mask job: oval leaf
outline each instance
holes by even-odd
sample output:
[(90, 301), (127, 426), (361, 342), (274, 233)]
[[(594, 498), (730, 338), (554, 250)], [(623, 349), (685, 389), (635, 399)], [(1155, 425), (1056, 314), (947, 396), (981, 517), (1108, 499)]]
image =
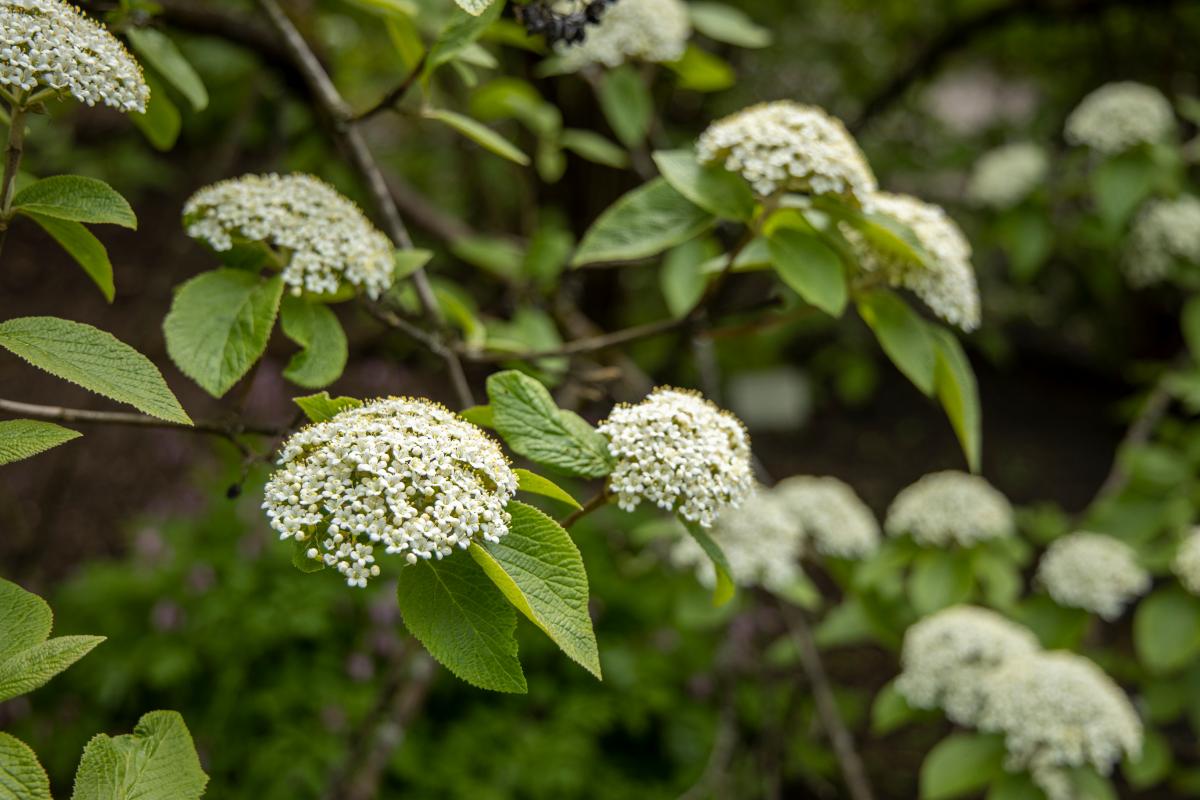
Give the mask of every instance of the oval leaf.
[(111, 399), (128, 404), (151, 416), (184, 425), (192, 425), (190, 419), (168, 387), (157, 367), (146, 357), (106, 332), (89, 325), (51, 317), (27, 317), (8, 320), (0, 325), (0, 345), (38, 368)]
[(348, 356), (347, 339), (338, 318), (328, 306), (288, 295), (281, 301), (280, 314), (281, 328), (284, 334), (303, 349), (290, 360), (283, 372), (285, 378), (305, 388), (321, 388), (337, 380), (343, 372)]
[(49, 779), (32, 749), (18, 739), (8, 734), (0, 732), (0, 800), (51, 800)]
[(16, 420), (0, 421), (0, 466), (37, 455), (81, 436), (78, 432), (49, 422), (22, 419)]
[(12, 202), (14, 209), (23, 213), (35, 213), (59, 219), (90, 223), (109, 223), (132, 229), (137, 229), (137, 219), (125, 198), (104, 182), (97, 179), (74, 175), (60, 175), (39, 180), (25, 187), (14, 196)]
[(1200, 600), (1177, 587), (1173, 586), (1160, 589), (1139, 603), (1133, 621), (1134, 644), (1139, 658), (1152, 673), (1169, 673), (1191, 664), (1200, 653)]
[(220, 269), (195, 276), (179, 288), (163, 325), (169, 355), (182, 372), (215, 397), (222, 397), (264, 353), (279, 308), (283, 287), (282, 279), (277, 276), (265, 281), (252, 273), (231, 269)]
[(712, 562), (716, 578), (716, 585), (714, 589), (713, 602), (714, 606), (722, 606), (734, 597), (736, 590), (736, 585), (732, 578), (732, 571), (726, 556), (707, 530), (698, 525), (680, 517), (680, 521), (709, 557)]
[(131, 28), (125, 33), (132, 47), (137, 54), (176, 88), (188, 101), (196, 112), (204, 110), (208, 106), (209, 98), (208, 93), (200, 77), (175, 44), (167, 35), (153, 28)]
[(622, 65), (603, 74), (598, 91), (598, 100), (605, 117), (620, 141), (630, 148), (637, 148), (645, 141), (653, 115), (653, 100), (640, 74), (630, 65)]
[(572, 261), (574, 267), (590, 263), (637, 260), (654, 255), (691, 239), (708, 229), (715, 221), (714, 216), (687, 199), (661, 178), (657, 178), (624, 195), (599, 216), (586, 233)]
[(530, 160), (528, 156), (501, 135), (485, 125), (465, 115), (442, 109), (427, 109), (422, 113), (425, 117), (445, 124), (489, 151), (522, 166), (529, 166)]
[(1002, 737), (998, 735), (954, 734), (940, 741), (924, 760), (920, 772), (920, 800), (948, 800), (973, 794), (989, 784), (996, 777), (1001, 774), (1005, 750)]
[(950, 420), (972, 472), (979, 472), (982, 442), (981, 415), (977, 383), (969, 361), (958, 340), (946, 330), (936, 326), (929, 326), (937, 351), (937, 363), (935, 371), (935, 390)]
[(209, 779), (202, 769), (192, 738), (181, 716), (174, 711), (154, 711), (143, 715), (132, 733), (114, 737), (103, 734), (96, 735), (86, 746), (76, 775), (72, 800), (114, 800), (118, 798), (169, 798), (173, 800), (200, 800)]
[(53, 638), (7, 657), (0, 665), (0, 702), (32, 691), (42, 686), (55, 676), (69, 667), (103, 641), (105, 637), (89, 636), (64, 636)]
[(881, 347), (898, 369), (924, 394), (933, 395), (937, 357), (933, 342), (922, 319), (909, 305), (893, 293), (884, 289), (863, 294), (858, 300), (858, 312), (874, 333)]
[(362, 406), (362, 401), (349, 397), (342, 397), (332, 398), (328, 392), (322, 392), (307, 396), (293, 398), (293, 402), (297, 404), (311, 422), (321, 422), (331, 418), (341, 411)]
[(720, 218), (747, 222), (753, 217), (756, 205), (754, 196), (745, 180), (721, 167), (713, 165), (701, 165), (692, 150), (657, 151), (652, 158), (668, 183), (691, 202)]
[(53, 617), (50, 607), (42, 598), (12, 582), (0, 578), (0, 663), (19, 652), (26, 650), (45, 641), (51, 633)]
[(768, 244), (776, 272), (784, 282), (807, 302), (834, 317), (841, 316), (848, 298), (844, 269), (840, 257), (816, 233), (782, 225), (769, 234)]
[[(544, 477), (525, 469), (518, 468), (514, 471), (518, 479), (520, 491), (539, 495), (557, 500), (581, 511), (582, 507), (577, 500), (555, 483)], [(465, 419), (466, 412), (462, 412)]]

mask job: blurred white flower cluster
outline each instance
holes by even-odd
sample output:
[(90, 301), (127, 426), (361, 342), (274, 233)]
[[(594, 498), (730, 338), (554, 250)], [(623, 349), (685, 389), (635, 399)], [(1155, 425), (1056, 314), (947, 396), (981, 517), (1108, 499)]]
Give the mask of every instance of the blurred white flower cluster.
[(874, 514), (849, 485), (833, 477), (794, 476), (780, 482), (772, 489), (802, 535), (820, 555), (851, 559), (864, 558), (875, 552), (879, 545), (880, 529)]
[(1193, 528), (1187, 537), (1179, 546), (1172, 564), (1172, 569), (1185, 589), (1195, 595), (1200, 595), (1200, 528)]
[(504, 508), (517, 490), (517, 479), (499, 445), (488, 434), (441, 406), (425, 399), (385, 398), (340, 413), (328, 420), (306, 427), (289, 438), (280, 451), (278, 467), (267, 482), (263, 506), (273, 528), (284, 538), (307, 544), (306, 557), (337, 568), (352, 586), (365, 587), (368, 578), (380, 574), (374, 558), (374, 547), (381, 544), (387, 553), (403, 554), (410, 565), (420, 559), (442, 558), (479, 540), (496, 541), (507, 534), (510, 517)]
[(1003, 733), (1008, 757), (1006, 767), (1015, 770), (1026, 769), (1051, 800), (1076, 800), (1068, 770), (1087, 765), (1106, 776), (1123, 757), (1136, 758), (1141, 751), (1142, 723), (1124, 691), (1089, 659), (1069, 652), (1033, 652), (1009, 658), (986, 678), (986, 700), (977, 725), (984, 731)]
[(903, 669), (894, 686), (911, 705), (921, 708), (941, 707), (952, 722), (1004, 735), (1009, 770), (1027, 770), (1051, 800), (1075, 800), (1069, 769), (1089, 766), (1106, 776), (1123, 756), (1136, 757), (1141, 748), (1142, 726), (1134, 708), (1121, 688), (1090, 660), (1070, 652), (1043, 652), (1032, 632), (992, 611), (972, 606), (957, 606), (935, 613), (910, 627), (905, 636), (901, 658)]
[(150, 95), (139, 64), (121, 43), (101, 24), (89, 18), (71, 4), (57, 0), (0, 0), (0, 85), (17, 96), (48, 89), (60, 97), (69, 94), (89, 106), (102, 103), (126, 112), (144, 112)]
[(924, 263), (902, 255), (893, 249), (883, 249), (873, 244), (859, 231), (844, 223), (839, 227), (853, 248), (863, 271), (882, 274), (891, 285), (907, 288), (919, 297), (933, 312), (946, 321), (966, 331), (978, 329), (981, 314), (978, 288), (971, 261), (972, 249), (963, 232), (942, 208), (907, 195), (878, 192), (867, 201), (866, 210), (888, 217), (910, 229), (929, 258)]
[(1046, 151), (1038, 145), (1030, 142), (1022, 142), (1002, 146), (985, 153), (975, 164), (966, 189), (967, 198), (976, 205), (996, 209), (1006, 209), (1017, 205), (1037, 189), (1044, 182), (1049, 170), (1049, 161)]
[(623, 509), (632, 511), (643, 499), (708, 529), (726, 507), (740, 505), (753, 488), (749, 435), (740, 421), (697, 393), (661, 386), (638, 404), (617, 406), (597, 428), (608, 439), (609, 449), (617, 462), (608, 482)]
[(965, 605), (942, 610), (913, 624), (905, 634), (901, 658), (902, 671), (895, 684), (896, 689), (912, 706), (925, 709), (941, 708), (949, 719), (958, 724), (968, 726), (977, 724), (983, 707), (989, 673), (1007, 659), (1038, 651), (1041, 647), (1031, 631), (991, 610)]
[(629, 61), (660, 62), (672, 62), (682, 57), (691, 33), (691, 22), (686, 4), (680, 0), (620, 0), (607, 8), (597, 25), (588, 27), (584, 41), (578, 44), (560, 43), (556, 48), (563, 70), (574, 71), (593, 64), (615, 67)]
[(1150, 86), (1127, 81), (1105, 84), (1087, 95), (1072, 112), (1066, 121), (1065, 136), (1067, 143), (1086, 146), (1105, 155), (1116, 154), (1140, 145), (1164, 141), (1174, 134), (1175, 118), (1171, 104), (1161, 92)]
[(1106, 535), (1087, 532), (1076, 532), (1054, 541), (1043, 555), (1038, 565), (1037, 579), (1058, 604), (1082, 609), (1098, 614), (1106, 620), (1118, 619), (1128, 603), (1148, 590), (1151, 582), (1150, 576), (1138, 563), (1134, 551), (1121, 541)]
[(945, 471), (926, 475), (898, 493), (888, 511), (884, 526), (890, 536), (911, 535), (918, 544), (932, 547), (961, 546), (968, 547), (982, 541), (1009, 536), (1015, 532), (1015, 520), (1012, 506), (1004, 496), (981, 477), (955, 471)]
[(714, 123), (699, 138), (696, 145), (697, 158), (703, 163), (721, 163), (727, 170), (740, 174), (760, 196), (767, 197), (781, 191), (819, 195), (830, 194), (852, 197), (861, 203), (877, 189), (876, 179), (862, 151), (841, 121), (817, 107), (788, 101), (779, 101), (752, 106)]
[(201, 189), (188, 200), (183, 211), (187, 235), (203, 241), (219, 252), (231, 250), (237, 243), (262, 242), (272, 247), (283, 261), (282, 278), (292, 292), (336, 293), (343, 281), (366, 292), (374, 300), (392, 285), (395, 264), (393, 247), (388, 238), (373, 226), (357, 205), (316, 177), (304, 174), (280, 175), (248, 175), (220, 182)]
[[(774, 591), (784, 590), (798, 579), (801, 573), (800, 560), (804, 542), (802, 532), (780, 498), (770, 490), (760, 485), (740, 507), (729, 509), (720, 514), (712, 531), (712, 538), (720, 546), (728, 561), (734, 583), (744, 586), (759, 586)], [(691, 536), (684, 535), (679, 538), (671, 553), (672, 562), (681, 567), (695, 567), (700, 582), (711, 588), (715, 583), (715, 572), (710, 558)]]
[(1181, 264), (1200, 265), (1200, 199), (1193, 195), (1184, 195), (1175, 199), (1150, 201), (1137, 216), (1132, 226), (1122, 264), (1130, 283), (1136, 286), (1145, 286), (1159, 282), (1170, 277), (1176, 267)]

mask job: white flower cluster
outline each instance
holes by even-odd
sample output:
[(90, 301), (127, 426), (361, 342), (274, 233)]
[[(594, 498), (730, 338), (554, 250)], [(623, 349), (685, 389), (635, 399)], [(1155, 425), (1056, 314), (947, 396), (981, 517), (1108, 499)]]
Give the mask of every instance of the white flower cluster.
[(632, 510), (644, 499), (702, 526), (711, 527), (723, 509), (741, 504), (753, 487), (749, 437), (739, 420), (696, 393), (662, 386), (638, 404), (617, 406), (598, 429), (608, 440), (610, 451), (618, 462), (609, 479), (610, 488), (617, 496), (621, 509)]
[(1004, 734), (1010, 770), (1027, 769), (1051, 800), (1072, 800), (1077, 796), (1072, 789), (1068, 769), (1089, 765), (1105, 776), (1124, 755), (1135, 759), (1141, 750), (1142, 725), (1126, 694), (1098, 667), (1087, 658), (1068, 652), (1037, 652), (1014, 656), (990, 673), (986, 681), (987, 698), (977, 724), (982, 730)]
[(1117, 82), (1104, 85), (1087, 95), (1067, 118), (1065, 129), (1065, 137), (1069, 144), (1083, 145), (1103, 154), (1116, 154), (1142, 144), (1159, 142), (1169, 138), (1175, 130), (1175, 118), (1171, 104), (1163, 94), (1155, 88), (1134, 82)]
[(861, 232), (842, 222), (839, 227), (853, 248), (863, 271), (882, 274), (892, 286), (904, 286), (915, 294), (939, 317), (967, 332), (976, 329), (980, 322), (980, 301), (978, 287), (971, 261), (972, 249), (963, 232), (942, 208), (910, 196), (878, 192), (865, 205), (866, 210), (888, 217), (910, 229), (930, 262), (923, 264), (891, 250), (883, 250), (871, 244)]
[(877, 189), (876, 179), (863, 153), (842, 122), (818, 107), (787, 101), (778, 101), (752, 106), (712, 124), (699, 138), (696, 145), (697, 158), (703, 163), (721, 163), (727, 169), (744, 177), (759, 195), (766, 197), (781, 191), (819, 195), (835, 194), (863, 201)]
[[(802, 572), (799, 562), (803, 549), (803, 533), (780, 498), (764, 487), (758, 487), (740, 507), (726, 510), (719, 515), (711, 534), (727, 558), (734, 582), (743, 586), (759, 586), (771, 590), (782, 590), (795, 582)], [(715, 574), (711, 560), (691, 536), (683, 535), (671, 552), (671, 560), (678, 566), (695, 568), (700, 582), (711, 588), (715, 582)]]
[(982, 541), (1012, 535), (1015, 530), (1014, 512), (1009, 501), (983, 478), (955, 471), (944, 471), (927, 475), (899, 492), (888, 511), (884, 526), (888, 534), (894, 536), (911, 535), (916, 542), (924, 546), (941, 547), (957, 544), (966, 547)]
[(627, 61), (672, 62), (682, 57), (691, 33), (691, 24), (687, 5), (681, 0), (620, 0), (606, 9), (598, 25), (588, 27), (584, 41), (578, 44), (561, 43), (556, 47), (564, 70), (575, 71), (594, 63), (614, 68)]
[(778, 483), (773, 490), (806, 539), (811, 541), (817, 553), (828, 556), (851, 559), (867, 557), (878, 548), (880, 537), (879, 524), (869, 507), (861, 500), (850, 486), (833, 477), (793, 476)]
[(1169, 278), (1178, 264), (1200, 265), (1200, 199), (1193, 195), (1185, 195), (1176, 199), (1151, 201), (1138, 215), (1132, 226), (1126, 251), (1122, 260), (1124, 270), (1131, 284), (1138, 287), (1153, 284)]
[(393, 283), (394, 261), (393, 248), (388, 238), (377, 229), (354, 203), (318, 178), (303, 174), (283, 175), (244, 175), (205, 187), (190, 198), (184, 207), (184, 223), (189, 236), (204, 241), (217, 251), (229, 251), (237, 242), (263, 242), (274, 249), (285, 262), (281, 276), (292, 292), (335, 293), (344, 281), (364, 291), (375, 300)]
[(441, 406), (425, 399), (385, 398), (340, 413), (328, 420), (305, 427), (287, 440), (280, 453), (277, 468), (266, 485), (263, 507), (280, 538), (308, 543), (307, 557), (337, 568), (352, 586), (365, 587), (368, 578), (380, 574), (374, 558), (374, 546), (382, 544), (387, 553), (403, 554), (410, 565), (420, 558), (441, 558), (480, 539), (495, 542), (507, 534), (510, 517), (504, 508), (517, 490), (517, 479), (499, 445), (480, 429)]
[(69, 94), (90, 106), (102, 103), (126, 112), (144, 112), (150, 92), (137, 61), (103, 25), (89, 18), (71, 4), (57, 0), (0, 0), (0, 85), (20, 95), (46, 88), (60, 96)]
[(966, 189), (967, 198), (977, 205), (997, 209), (1006, 209), (1015, 206), (1037, 189), (1044, 181), (1049, 170), (1049, 160), (1044, 148), (1029, 141), (1005, 145), (987, 152), (976, 162)]
[(1172, 564), (1172, 569), (1185, 589), (1194, 595), (1200, 595), (1200, 527), (1195, 527), (1179, 546)]
[(990, 673), (1005, 660), (1039, 651), (1038, 641), (1031, 631), (991, 610), (967, 605), (947, 608), (917, 622), (905, 633), (901, 657), (902, 671), (895, 684), (897, 690), (912, 706), (928, 709), (941, 707), (952, 722), (966, 726), (975, 725), (983, 708)]
[(1086, 532), (1077, 532), (1054, 541), (1043, 555), (1038, 565), (1037, 579), (1058, 604), (1082, 609), (1098, 614), (1106, 620), (1118, 619), (1128, 603), (1148, 590), (1151, 582), (1149, 574), (1138, 564), (1134, 551), (1124, 543), (1110, 536)]

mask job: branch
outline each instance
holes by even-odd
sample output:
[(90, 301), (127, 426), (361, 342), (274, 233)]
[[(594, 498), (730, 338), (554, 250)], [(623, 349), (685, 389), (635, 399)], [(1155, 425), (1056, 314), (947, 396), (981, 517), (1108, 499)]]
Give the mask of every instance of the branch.
[(976, 38), (1022, 18), (1050, 22), (1074, 21), (1081, 17), (1099, 14), (1113, 7), (1128, 6), (1140, 12), (1153, 7), (1168, 7), (1177, 0), (1078, 0), (1074, 2), (1055, 2), (1051, 0), (1009, 0), (1009, 2), (989, 8), (971, 17), (952, 23), (928, 43), (907, 66), (894, 72), (893, 77), (866, 102), (856, 118), (848, 126), (852, 133), (858, 134), (874, 119), (903, 97), (910, 87), (937, 71), (949, 56), (971, 44)]
[(837, 708), (835, 698), (814, 639), (802, 612), (790, 608), (780, 600), (779, 605), (781, 613), (798, 648), (801, 664), (812, 688), (817, 713), (833, 748), (844, 778), (848, 792), (853, 800), (872, 800), (873, 794), (865, 769), (855, 748), (854, 741)]
[[(259, 0), (259, 4), (281, 37), (295, 65), (303, 75), (317, 103), (332, 124), (334, 133), (347, 152), (351, 161), (366, 183), (384, 219), (388, 234), (400, 249), (412, 249), (413, 243), (379, 165), (354, 121), (351, 110), (336, 88), (327, 72), (303, 37), (275, 0)], [(427, 275), (423, 269), (418, 269), (410, 276), (426, 317), (440, 329), (444, 329), (445, 322)], [(474, 405), (474, 398), (461, 363), (453, 349), (445, 348), (441, 354), (460, 402), (465, 407)]]
[(39, 419), (70, 423), (101, 424), (165, 429), (221, 436), (230, 439), (238, 435), (247, 434), (267, 436), (277, 436), (283, 433), (283, 429), (239, 422), (223, 423), (212, 421), (198, 421), (191, 425), (176, 423), (137, 413), (96, 411), (52, 406), (29, 404), (0, 398), (0, 411)]
[(1158, 424), (1169, 409), (1172, 397), (1168, 384), (1174, 370), (1168, 370), (1159, 379), (1142, 405), (1133, 421), (1116, 448), (1111, 469), (1091, 502), (1092, 506), (1119, 493), (1129, 481), (1129, 475), (1122, 457), (1124, 453), (1131, 449), (1146, 443), (1150, 438)]
[(426, 65), (429, 49), (426, 49), (407, 77), (374, 106), (356, 115), (351, 119), (355, 122), (365, 121), (384, 111), (392, 109), (400, 101), (421, 75)]
[(688, 322), (688, 316), (679, 318), (665, 319), (630, 327), (610, 333), (573, 340), (557, 347), (538, 350), (515, 352), (479, 352), (464, 348), (459, 351), (463, 357), (475, 362), (488, 363), (518, 360), (529, 361), (552, 357), (583, 354), (608, 349), (642, 339), (649, 338), (671, 332), (684, 327)]
[(607, 504), (611, 498), (606, 487), (586, 503), (580, 508), (576, 510), (560, 521), (560, 525), (565, 529), (569, 529), (579, 520)]

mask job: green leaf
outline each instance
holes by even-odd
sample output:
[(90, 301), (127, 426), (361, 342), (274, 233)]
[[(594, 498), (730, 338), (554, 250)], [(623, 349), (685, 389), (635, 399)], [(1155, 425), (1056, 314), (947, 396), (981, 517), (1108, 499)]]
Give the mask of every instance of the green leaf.
[(916, 556), (908, 582), (908, 594), (915, 610), (922, 616), (965, 601), (970, 597), (974, 581), (969, 561), (958, 553), (950, 550), (927, 550)]
[(435, 69), (457, 57), (461, 52), (478, 39), (493, 22), (498, 19), (505, 4), (503, 0), (495, 0), (484, 12), (476, 16), (463, 11), (455, 11), (429, 51), (423, 76), (429, 76)]
[(326, 567), (322, 560), (309, 558), (307, 552), (312, 546), (310, 540), (300, 540), (292, 539), (292, 549), (291, 560), (293, 567), (302, 572), (307, 574), (321, 571)]
[(487, 126), (465, 115), (442, 109), (426, 109), (423, 113), (424, 117), (447, 125), (491, 152), (524, 167), (530, 164), (529, 157), (505, 138)]
[(514, 470), (519, 482), (518, 487), (520, 491), (555, 499), (576, 509), (582, 510), (582, 507), (576, 499), (552, 481), (526, 469), (519, 468)]
[(514, 500), (506, 507), (512, 517), (509, 533), (497, 543), (473, 544), (470, 549), (471, 555), (509, 601), (558, 645), (563, 652), (598, 678), (602, 678), (597, 645), (588, 609), (588, 581), (581, 555), (568, 534), (558, 523), (537, 509)]
[(48, 422), (22, 419), (0, 421), (0, 466), (37, 455), (81, 436), (79, 432)]
[(1031, 776), (1027, 773), (1014, 773), (1004, 772), (992, 782), (985, 800), (1045, 800), (1045, 795), (1042, 791), (1033, 781)]
[(907, 723), (921, 716), (921, 711), (912, 707), (896, 688), (894, 681), (888, 681), (879, 691), (874, 699), (871, 709), (871, 732), (878, 736), (884, 736), (901, 727)]
[(629, 65), (622, 65), (603, 74), (598, 91), (598, 98), (601, 109), (618, 139), (628, 147), (633, 148), (640, 147), (646, 138), (653, 114), (653, 101), (644, 81), (636, 69)]
[(10, 581), (0, 579), (0, 663), (19, 652), (23, 651), (42, 643), (49, 637), (52, 628), (53, 616), (49, 605), (39, 596)]
[(348, 355), (348, 347), (346, 337), (338, 318), (326, 305), (287, 295), (282, 300), (280, 308), (280, 323), (283, 334), (304, 349), (292, 357), (283, 372), (285, 378), (305, 388), (320, 388), (337, 380), (344, 370)]
[(114, 297), (115, 291), (112, 266), (105, 247), (85, 226), (80, 223), (68, 220), (63, 220), (33, 212), (26, 212), (26, 216), (33, 220), (58, 242), (61, 247), (79, 264), (100, 289), (106, 300), (111, 303)]
[(97, 179), (74, 175), (60, 175), (41, 179), (18, 191), (12, 201), (14, 210), (24, 213), (34, 213), (58, 219), (89, 223), (107, 223), (137, 230), (137, 219), (127, 201), (106, 183)]
[(901, 372), (924, 394), (933, 395), (937, 357), (934, 344), (921, 317), (901, 298), (886, 289), (866, 293), (859, 297), (857, 303), (859, 314), (872, 330), (884, 351)]
[(1089, 767), (1076, 767), (1069, 772), (1070, 787), (1068, 796), (1073, 800), (1118, 800), (1118, 795), (1111, 781), (1106, 777), (1100, 775)]
[(937, 395), (950, 420), (972, 472), (978, 472), (980, 465), (982, 441), (980, 408), (977, 383), (969, 361), (958, 340), (946, 330), (936, 326), (930, 326), (929, 330), (937, 350), (937, 363), (935, 373), (935, 387)]
[(1091, 617), (1087, 612), (1080, 609), (1061, 607), (1046, 594), (1035, 594), (1022, 602), (1015, 612), (1016, 620), (1032, 630), (1037, 636), (1042, 646), (1048, 649), (1076, 649), (1090, 626)]
[(1007, 255), (1012, 276), (1020, 282), (1027, 283), (1035, 278), (1052, 251), (1054, 242), (1054, 222), (1041, 208), (1019, 207), (1008, 212), (1000, 219), (996, 227), (997, 235)]
[(654, 152), (653, 159), (667, 182), (677, 191), (690, 201), (705, 210), (723, 219), (747, 221), (754, 216), (756, 201), (747, 183), (740, 177), (717, 165), (701, 165), (696, 159), (694, 151), (687, 149)]
[(688, 200), (660, 177), (624, 195), (600, 215), (586, 233), (572, 261), (572, 267), (599, 262), (630, 261), (648, 257), (690, 240), (712, 226), (715, 217)]
[(167, 386), (156, 366), (147, 358), (109, 334), (92, 326), (52, 317), (23, 317), (0, 323), (0, 345), (38, 368), (111, 399), (128, 404), (151, 416), (184, 425), (192, 425), (191, 421)]
[(772, 40), (772, 36), (769, 30), (757, 24), (743, 11), (721, 2), (690, 2), (688, 6), (692, 23), (697, 31), (713, 40), (745, 48), (761, 48), (769, 46)]
[(664, 64), (678, 75), (678, 88), (700, 92), (718, 92), (733, 86), (736, 82), (736, 74), (732, 66), (724, 59), (689, 43), (680, 59)]
[(64, 636), (50, 639), (8, 656), (0, 665), (0, 702), (32, 691), (42, 686), (55, 676), (69, 667), (103, 641), (105, 637), (89, 636)]
[(52, 800), (49, 779), (33, 750), (20, 740), (6, 733), (0, 732), (0, 800)]
[(279, 276), (264, 280), (255, 274), (240, 270), (222, 268), (198, 275), (179, 287), (163, 324), (168, 354), (182, 372), (215, 397), (221, 397), (244, 376), (265, 351), (281, 300), (284, 284)]
[(432, 259), (433, 255), (432, 251), (413, 248), (415, 249), (395, 250), (395, 268), (393, 274), (393, 281), (398, 282), (408, 278), (421, 269)]
[(1170, 744), (1162, 734), (1153, 729), (1147, 729), (1144, 734), (1140, 756), (1135, 761), (1127, 758), (1123, 761), (1122, 771), (1130, 785), (1138, 791), (1143, 791), (1161, 783), (1169, 776), (1174, 765), (1174, 759)]
[(604, 437), (578, 415), (558, 408), (546, 388), (536, 380), (518, 371), (510, 370), (492, 374), (487, 380), (487, 390), (493, 412), (496, 429), (515, 453), (569, 475), (588, 478), (604, 477), (611, 472), (613, 462)]
[(562, 148), (592, 162), (617, 169), (623, 169), (629, 166), (629, 157), (625, 150), (604, 136), (585, 129), (566, 129), (561, 132), (559, 143)]
[(979, 791), (1001, 773), (1005, 750), (1002, 736), (989, 735), (960, 733), (949, 736), (938, 743), (925, 759), (920, 770), (920, 800), (948, 800), (973, 794)]
[(1157, 173), (1153, 159), (1144, 150), (1134, 150), (1107, 159), (1096, 168), (1091, 176), (1092, 192), (1100, 218), (1111, 228), (1118, 228), (1126, 222), (1143, 200), (1147, 198), (1154, 189)]
[(322, 392), (306, 396), (293, 398), (293, 402), (301, 409), (311, 422), (320, 422), (328, 420), (343, 410), (359, 407), (363, 404), (361, 400), (349, 397), (340, 397), (332, 398), (326, 390)]
[(659, 276), (660, 286), (669, 311), (675, 318), (680, 318), (691, 312), (704, 293), (709, 277), (701, 270), (714, 248), (709, 241), (701, 239), (693, 239), (671, 250), (664, 259)]
[(835, 317), (842, 315), (848, 298), (844, 269), (840, 257), (814, 232), (781, 224), (769, 235), (768, 242), (773, 264), (779, 277), (808, 303)]
[(495, 430), (495, 425), (494, 414), (490, 405), (478, 405), (470, 407), (459, 412), (459, 415), (469, 422), (480, 427)]
[(147, 800), (200, 800), (209, 779), (202, 768), (190, 734), (181, 716), (175, 711), (153, 711), (142, 716), (132, 733), (113, 737), (103, 734), (96, 735), (86, 746), (75, 778), (72, 800), (133, 800), (138, 797)]
[(183, 95), (197, 112), (204, 110), (209, 103), (209, 96), (201, 78), (168, 36), (157, 29), (149, 28), (130, 28), (126, 33), (132, 48), (138, 56), (157, 71)]
[(398, 603), (406, 627), (423, 644), (433, 657), (459, 678), (479, 688), (503, 692), (526, 693), (527, 685), (517, 656), (516, 613), (503, 594), (474, 560), (460, 552), (438, 561), (422, 561), (403, 569), (399, 580)]
[(166, 91), (161, 80), (156, 77), (152, 70), (146, 70), (144, 75), (152, 93), (144, 113), (130, 113), (130, 118), (154, 148), (160, 151), (169, 151), (176, 142), (182, 127), (182, 118), (179, 110)]
[(700, 546), (709, 557), (712, 562), (716, 578), (716, 585), (714, 589), (713, 602), (714, 606), (722, 606), (731, 600), (736, 592), (736, 585), (732, 578), (732, 571), (725, 554), (706, 529), (697, 524), (679, 517), (680, 521), (692, 537)]
[(1200, 600), (1176, 586), (1168, 586), (1158, 590), (1139, 603), (1133, 619), (1133, 639), (1139, 660), (1154, 674), (1170, 673), (1192, 664), (1200, 653)]

